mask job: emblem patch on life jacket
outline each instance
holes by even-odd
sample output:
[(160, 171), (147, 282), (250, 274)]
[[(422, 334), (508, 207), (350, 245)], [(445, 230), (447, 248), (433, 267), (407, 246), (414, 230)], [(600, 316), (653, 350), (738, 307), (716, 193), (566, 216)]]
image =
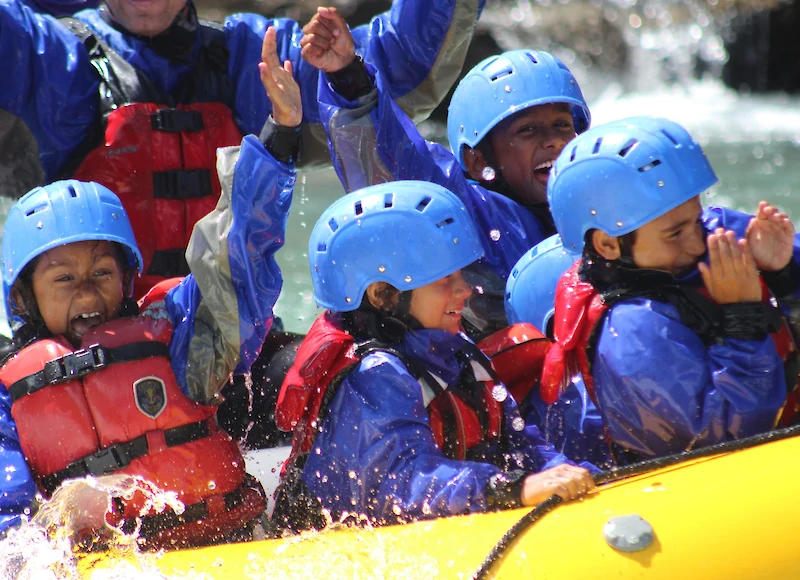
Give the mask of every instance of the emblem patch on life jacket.
[(138, 380), (133, 384), (134, 394), (134, 398), (137, 408), (144, 414), (154, 420), (165, 409), (167, 401), (165, 384), (159, 377), (149, 376)]

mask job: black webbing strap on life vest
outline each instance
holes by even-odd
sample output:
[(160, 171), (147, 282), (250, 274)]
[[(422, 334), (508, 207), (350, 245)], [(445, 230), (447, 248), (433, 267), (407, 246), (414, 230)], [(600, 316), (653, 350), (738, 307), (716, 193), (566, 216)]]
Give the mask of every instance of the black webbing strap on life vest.
[(47, 362), (42, 370), (21, 379), (12, 384), (8, 389), (12, 403), (45, 387), (73, 380), (104, 368), (111, 364), (134, 361), (154, 357), (170, 357), (169, 346), (163, 343), (154, 341), (146, 341), (110, 348), (101, 346), (96, 344), (52, 360)]
[(161, 276), (166, 278), (179, 276), (182, 277), (189, 275), (190, 271), (185, 255), (185, 249), (171, 249), (167, 250), (156, 250), (153, 255), (153, 258), (146, 272), (148, 275)]
[[(129, 465), (133, 460), (148, 454), (149, 448), (146, 435), (142, 435), (132, 440), (124, 443), (117, 443), (73, 462), (63, 469), (42, 478), (40, 483), (47, 493), (51, 494), (64, 480), (84, 477), (88, 475), (99, 476), (113, 473)], [(173, 447), (211, 436), (212, 430), (208, 420), (188, 424), (164, 430), (164, 436), (167, 447)]]

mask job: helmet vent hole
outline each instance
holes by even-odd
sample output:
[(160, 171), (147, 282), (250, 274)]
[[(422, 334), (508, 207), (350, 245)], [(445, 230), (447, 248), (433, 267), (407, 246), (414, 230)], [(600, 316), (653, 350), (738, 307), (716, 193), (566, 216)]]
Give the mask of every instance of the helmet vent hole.
[(43, 210), (48, 206), (44, 205), (41, 205), (30, 210), (25, 214), (27, 218), (28, 217), (34, 214)]
[(394, 194), (389, 193), (391, 194), (386, 194), (384, 198), (384, 208), (390, 208), (393, 206)]
[(592, 154), (597, 154), (599, 151), (602, 144), (602, 138), (598, 138), (595, 143), (592, 150)]
[(657, 159), (639, 168), (639, 172), (643, 173), (652, 169), (657, 166), (661, 164), (660, 160)]
[(570, 156), (570, 162), (574, 161), (576, 156), (577, 147), (573, 147)]
[(68, 189), (68, 191), (70, 195), (72, 198), (76, 198), (78, 197), (78, 193), (77, 192), (73, 186), (69, 186)]
[(336, 222), (335, 218), (331, 218), (329, 222), (328, 221), (328, 225), (332, 232), (336, 232), (337, 231), (339, 227), (337, 222)]
[(453, 223), (454, 221), (453, 217), (449, 217), (437, 223), (437, 227), (441, 228)]
[(528, 58), (532, 61), (533, 64), (538, 64), (538, 61), (535, 56), (532, 52), (528, 52), (527, 54)]
[(361, 201), (357, 201), (359, 202), (356, 202), (354, 207), (355, 215), (358, 216), (362, 214), (363, 213), (363, 209)]
[(630, 151), (634, 149), (638, 145), (638, 141), (632, 139), (628, 144), (619, 151), (618, 155), (623, 158), (627, 156)]
[(491, 81), (494, 82), (509, 76), (513, 74), (513, 70), (509, 68), (496, 74), (491, 77)]
[(426, 196), (418, 203), (415, 209), (420, 212), (423, 212), (427, 206), (428, 206), (431, 201), (431, 198)]
[(680, 145), (679, 141), (670, 134), (667, 130), (663, 129), (661, 131), (676, 147), (680, 146)]
[(320, 242), (317, 247), (317, 251), (320, 253), (325, 253), (327, 250), (327, 244), (323, 242)]

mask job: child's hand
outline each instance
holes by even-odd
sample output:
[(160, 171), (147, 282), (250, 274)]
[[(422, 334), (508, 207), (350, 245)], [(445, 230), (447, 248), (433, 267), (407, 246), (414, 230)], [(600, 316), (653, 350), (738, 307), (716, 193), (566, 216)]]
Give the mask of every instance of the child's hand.
[(699, 263), (698, 268), (711, 298), (720, 304), (727, 304), (745, 302), (761, 302), (762, 292), (759, 275), (747, 240), (736, 240), (735, 232), (719, 228), (707, 237), (707, 243), (709, 258), (709, 264)]
[(336, 72), (348, 66), (355, 59), (354, 41), (345, 21), (335, 8), (319, 7), (317, 12), (303, 29), (304, 35), (300, 42), (302, 49), (301, 55), (311, 65), (324, 72)]
[(266, 32), (262, 47), (262, 61), (258, 66), (262, 82), (273, 107), (272, 115), (275, 122), (279, 125), (287, 127), (297, 127), (302, 121), (302, 104), (299, 87), (292, 74), (292, 65), (288, 60), (281, 66), (277, 53), (276, 30), (271, 25)]
[(785, 267), (792, 260), (795, 229), (789, 216), (763, 200), (759, 205), (757, 212), (748, 225), (746, 236), (749, 243), (756, 266), (760, 271), (778, 271)]
[(594, 489), (595, 485), (590, 473), (583, 468), (567, 464), (562, 464), (538, 473), (527, 476), (524, 482), (522, 492), (522, 502), (524, 506), (533, 506), (537, 505), (553, 495), (557, 495), (567, 501), (579, 498)]

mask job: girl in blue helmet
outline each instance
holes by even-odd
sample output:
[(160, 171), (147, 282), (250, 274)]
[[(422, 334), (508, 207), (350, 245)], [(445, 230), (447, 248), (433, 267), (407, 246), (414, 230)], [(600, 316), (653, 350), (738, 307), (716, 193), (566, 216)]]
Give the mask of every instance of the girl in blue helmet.
[(789, 424), (797, 411), (794, 383), (787, 386), (783, 367), (796, 350), (788, 325), (770, 299), (792, 297), (800, 288), (799, 250), (791, 219), (774, 207), (762, 201), (754, 217), (722, 208), (702, 208), (699, 195), (718, 181), (700, 147), (682, 127), (664, 118), (636, 117), (594, 128), (571, 143), (557, 159), (548, 191), (551, 208), (565, 247), (583, 256), (559, 281), (555, 306), (555, 344), (548, 354), (542, 379), (541, 396), (551, 402), (578, 371), (596, 400), (620, 461), (663, 455), (765, 432), (779, 423)]
[(282, 387), (276, 414), (279, 427), (294, 431), (292, 453), (284, 469), (273, 518), (278, 524), (297, 530), (350, 519), (377, 525), (539, 503), (554, 493), (568, 500), (584, 494), (594, 486), (588, 470), (573, 465), (542, 440), (537, 427), (526, 424), (504, 385), (495, 379), (488, 360), (460, 331), (460, 317), (471, 291), (460, 270), (484, 255), (467, 210), (450, 191), (429, 182), (398, 181), (365, 188), (338, 200), (321, 216), (310, 236), (309, 253), (315, 298), (327, 311), (313, 324)]
[[(156, 286), (138, 305), (132, 299), (134, 277), (142, 272), (143, 261), (128, 216), (118, 197), (102, 185), (74, 180), (60, 181), (30, 191), (11, 208), (2, 234), (2, 290), (19, 351), (0, 365), (0, 449), (8, 475), (0, 483), (0, 531), (19, 523), (35, 504), (36, 489), (47, 498), (68, 481), (76, 533), (100, 531), (108, 521), (127, 533), (136, 530), (149, 547), (196, 545), (240, 535), (262, 516), (266, 499), (259, 483), (246, 474), (241, 450), (216, 423), (217, 396), (233, 372), (246, 372), (258, 354), (273, 319), (273, 308), (282, 284), (274, 253), (282, 246), (295, 176), (285, 143), (302, 119), (298, 87), (274, 55), (261, 65), (262, 81), (274, 106), (272, 125), (285, 136), (267, 132), (266, 147), (253, 136), (244, 137), (240, 148), (220, 149), (217, 162), (224, 190), (215, 210), (197, 222), (186, 256), (192, 273), (168, 290)], [(144, 479), (137, 493), (110, 499), (99, 482), (81, 487), (75, 482), (89, 475), (99, 479), (111, 473)], [(170, 509), (158, 513), (148, 507), (143, 494), (150, 484), (176, 495), (185, 507), (180, 516)]]
[(589, 127), (590, 113), (574, 76), (559, 59), (543, 51), (517, 50), (490, 57), (474, 67), (457, 86), (449, 107), (448, 134), (452, 151), (424, 139), (411, 121), (392, 101), (384, 76), (359, 60), (352, 61), (353, 43), (343, 22), (306, 31), (312, 40), (302, 56), (311, 64), (326, 71), (320, 78), (319, 93), (321, 120), (328, 134), (334, 166), (347, 192), (391, 179), (422, 179), (442, 185), (458, 195), (476, 223), (484, 253), (478, 268), (470, 269), (470, 279), (483, 291), (471, 301), (468, 317), (471, 335), (482, 336), (505, 325), (503, 290), (512, 267), (527, 250), (556, 231), (545, 198), (551, 164), (569, 141)]
[[(557, 401), (551, 405), (543, 400), (537, 387), (540, 377), (527, 375), (526, 380), (533, 384), (529, 395), (520, 402), (520, 409), (528, 422), (541, 426), (546, 438), (561, 452), (574, 461), (588, 461), (600, 467), (610, 467), (613, 463), (605, 437), (603, 421), (580, 376), (573, 377)], [(554, 300), (557, 284), (562, 275), (573, 265), (577, 257), (564, 250), (560, 236), (554, 235), (539, 243), (522, 257), (512, 270), (506, 285), (505, 303), (507, 316), (510, 324), (528, 323), (543, 330), (549, 340), (553, 338), (554, 314)]]

